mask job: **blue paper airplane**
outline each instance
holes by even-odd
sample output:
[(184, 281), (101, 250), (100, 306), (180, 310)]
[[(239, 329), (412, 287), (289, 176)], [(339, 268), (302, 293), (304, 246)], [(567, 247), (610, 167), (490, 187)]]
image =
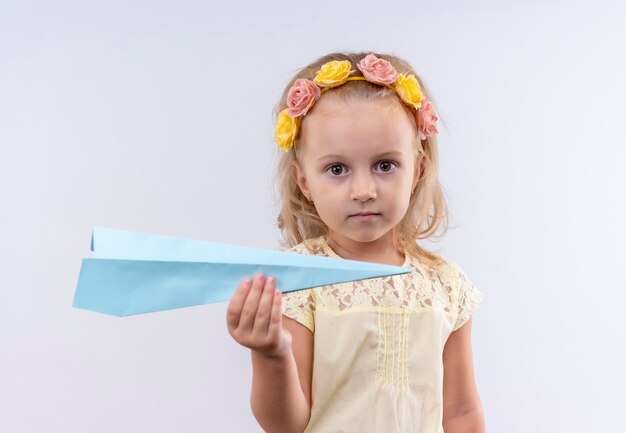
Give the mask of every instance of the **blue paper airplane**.
[(95, 257), (83, 259), (72, 307), (90, 310), (117, 316), (125, 316), (205, 304), (230, 300), (241, 280), (252, 277), (257, 271), (276, 278), (276, 288), (284, 293), (313, 287), (412, 272), (409, 268), (351, 260), (240, 246), (167, 236), (98, 227), (94, 227), (90, 244)]

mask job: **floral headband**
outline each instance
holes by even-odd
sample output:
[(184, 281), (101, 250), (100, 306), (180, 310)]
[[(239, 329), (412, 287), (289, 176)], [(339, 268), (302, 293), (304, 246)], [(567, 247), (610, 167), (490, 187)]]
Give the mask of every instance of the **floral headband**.
[(298, 133), (301, 119), (306, 114), (323, 92), (331, 88), (339, 86), (350, 80), (363, 80), (385, 86), (394, 90), (405, 104), (414, 110), (420, 141), (438, 132), (435, 125), (438, 118), (434, 112), (432, 104), (423, 94), (417, 80), (413, 74), (408, 75), (398, 74), (394, 67), (386, 60), (378, 58), (373, 54), (369, 54), (356, 65), (364, 76), (350, 76), (354, 71), (349, 61), (332, 61), (325, 63), (317, 73), (313, 81), (306, 79), (297, 79), (288, 92), (287, 99), (287, 108), (280, 112), (278, 116), (275, 134), (275, 140), (285, 152), (295, 145), (295, 139)]

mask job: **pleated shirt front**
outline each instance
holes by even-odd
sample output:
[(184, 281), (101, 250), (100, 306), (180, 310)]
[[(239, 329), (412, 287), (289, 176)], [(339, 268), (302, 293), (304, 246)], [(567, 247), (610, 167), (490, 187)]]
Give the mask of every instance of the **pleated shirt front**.
[[(442, 421), (443, 411), (443, 350), (449, 335), (466, 323), (484, 298), (456, 262), (444, 257), (444, 264), (433, 268), (426, 268), (415, 258), (406, 253), (403, 266), (415, 270), (411, 273), (317, 287), (283, 294), (283, 314), (306, 326), (314, 334), (311, 417), (304, 433), (443, 433)], [(341, 259), (322, 236), (300, 243), (287, 251)]]

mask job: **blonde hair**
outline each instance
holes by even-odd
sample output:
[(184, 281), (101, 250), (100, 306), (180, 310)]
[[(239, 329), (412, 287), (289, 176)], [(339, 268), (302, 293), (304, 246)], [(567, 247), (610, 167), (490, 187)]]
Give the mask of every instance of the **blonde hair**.
[[(438, 177), (439, 166), (436, 134), (432, 135), (424, 140), (419, 140), (415, 127), (415, 164), (419, 162), (419, 155), (423, 154), (422, 170), (416, 187), (410, 198), (407, 212), (394, 231), (394, 244), (426, 265), (435, 266), (443, 262), (442, 257), (419, 246), (415, 241), (432, 237), (443, 224), (443, 230), (439, 239), (444, 237), (448, 229), (448, 209)], [(281, 231), (284, 239), (281, 246), (290, 248), (308, 239), (328, 234), (328, 228), (319, 216), (313, 204), (309, 202), (300, 189), (292, 174), (292, 163), (299, 160), (295, 145), (286, 152), (275, 145), (275, 149), (279, 154), (275, 175), (275, 183), (279, 188), (279, 199), (281, 207), (277, 220), (278, 227)], [(370, 52), (338, 52), (325, 55), (299, 70), (286, 86), (280, 99), (272, 111), (275, 125), (279, 113), (287, 107), (287, 96), (290, 88), (298, 78), (303, 78), (312, 80), (323, 64), (336, 60), (340, 61), (348, 60), (356, 70), (356, 76), (363, 76), (355, 65)], [(349, 82), (325, 92), (322, 98), (335, 97), (345, 100), (361, 99), (384, 100), (391, 98), (398, 98), (394, 90), (362, 80)], [(420, 84), (423, 94), (435, 105), (431, 96), (423, 81), (410, 64), (398, 56), (378, 53), (373, 53), (379, 58), (389, 61), (399, 73), (406, 75), (413, 74)], [(412, 124), (415, 126), (415, 116), (408, 107), (397, 99), (410, 117)], [(296, 144), (300, 142), (296, 136)]]

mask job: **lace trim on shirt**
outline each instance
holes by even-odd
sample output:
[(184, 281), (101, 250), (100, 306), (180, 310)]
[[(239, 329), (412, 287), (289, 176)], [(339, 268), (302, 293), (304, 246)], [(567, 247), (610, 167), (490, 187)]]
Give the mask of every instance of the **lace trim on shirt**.
[[(478, 306), (483, 296), (470, 281), (457, 263), (449, 259), (445, 259), (445, 263), (428, 272), (415, 258), (407, 254), (403, 266), (413, 268), (414, 273), (390, 276), (335, 284), (291, 292), (283, 294), (283, 313), (301, 323), (314, 332), (314, 316), (316, 308), (322, 308), (333, 311), (341, 311), (365, 308), (437, 309), (449, 314), (457, 313), (457, 319), (453, 331), (458, 329), (467, 321)], [(293, 247), (287, 251), (329, 257), (340, 258), (327, 244), (325, 238), (321, 237), (307, 240)]]

